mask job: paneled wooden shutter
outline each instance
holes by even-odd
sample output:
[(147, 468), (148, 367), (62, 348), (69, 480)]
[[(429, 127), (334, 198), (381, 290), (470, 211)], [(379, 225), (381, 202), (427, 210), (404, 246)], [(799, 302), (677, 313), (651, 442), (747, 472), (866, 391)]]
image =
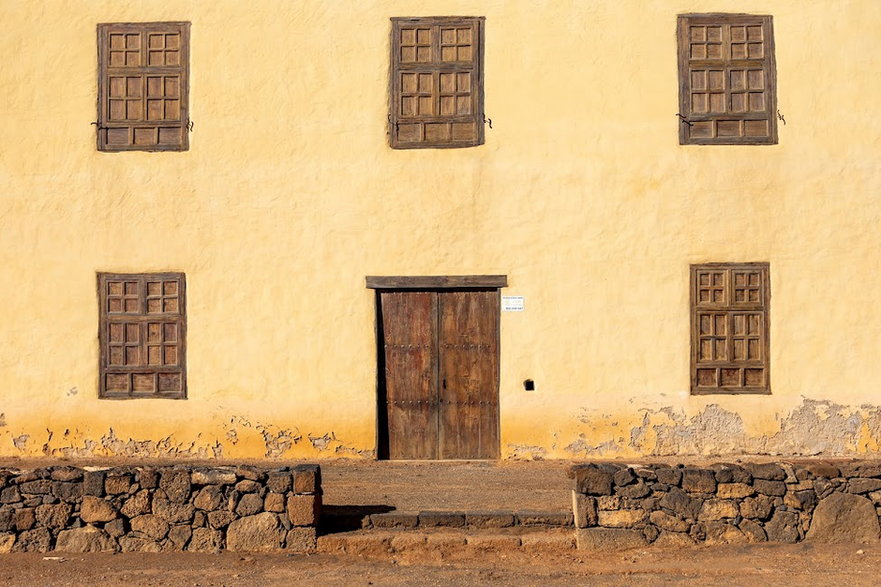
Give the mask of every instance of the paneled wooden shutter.
[(448, 147), (465, 147), (483, 144), (483, 17), (434, 17), (430, 18), (393, 18), (391, 44), (390, 123), (391, 146), (395, 148)]
[(776, 107), (776, 74), (772, 20), (771, 16), (708, 14), (704, 15), (680, 15), (678, 21), (680, 96), (680, 112), (686, 119), (680, 123), (680, 144), (777, 144)]
[(187, 150), (188, 97), (189, 24), (181, 21), (168, 23), (102, 24), (98, 26), (99, 72), (98, 149), (104, 151), (146, 150), (146, 151)]
[(116, 274), (100, 273), (99, 278), (100, 326), (100, 398), (160, 397), (186, 398), (185, 357), (186, 313), (185, 308), (185, 276), (181, 273), (141, 274)]
[(691, 267), (692, 327), (692, 393), (769, 393), (769, 302), (770, 298), (769, 267), (764, 263), (718, 264), (696, 265)]

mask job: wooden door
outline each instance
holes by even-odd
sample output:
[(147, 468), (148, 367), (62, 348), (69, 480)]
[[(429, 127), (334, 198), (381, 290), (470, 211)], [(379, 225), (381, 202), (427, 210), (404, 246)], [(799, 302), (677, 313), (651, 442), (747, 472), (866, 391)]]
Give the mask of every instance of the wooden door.
[(387, 443), (387, 457), (394, 459), (494, 459), (499, 457), (498, 363), (498, 290), (444, 290), (438, 291), (385, 291), (380, 293), (382, 352), (384, 380), (381, 391), (381, 408), (385, 421), (381, 436)]

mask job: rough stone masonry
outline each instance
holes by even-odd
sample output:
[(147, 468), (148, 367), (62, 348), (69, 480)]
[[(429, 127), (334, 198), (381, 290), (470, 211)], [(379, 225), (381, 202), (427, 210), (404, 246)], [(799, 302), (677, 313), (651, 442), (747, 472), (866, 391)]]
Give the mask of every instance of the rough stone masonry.
[(881, 537), (878, 515), (881, 511), (881, 461), (837, 463), (813, 461), (808, 463), (720, 463), (705, 467), (672, 466), (664, 464), (628, 465), (605, 463), (574, 466), (570, 471), (573, 489), (573, 508), (579, 548), (596, 550), (634, 548), (651, 543), (670, 546), (699, 543), (716, 544), (772, 541), (794, 543), (804, 539), (825, 542), (877, 542)]
[(249, 466), (205, 468), (174, 465), (154, 467), (79, 468), (64, 466), (43, 468), (26, 471), (0, 469), (0, 553), (19, 551), (99, 552), (103, 551), (142, 552), (180, 551), (215, 552), (225, 549), (233, 551), (275, 551), (308, 552), (315, 549), (317, 523), (321, 506), (321, 487), (320, 468), (315, 465), (302, 465), (291, 468), (263, 469)]

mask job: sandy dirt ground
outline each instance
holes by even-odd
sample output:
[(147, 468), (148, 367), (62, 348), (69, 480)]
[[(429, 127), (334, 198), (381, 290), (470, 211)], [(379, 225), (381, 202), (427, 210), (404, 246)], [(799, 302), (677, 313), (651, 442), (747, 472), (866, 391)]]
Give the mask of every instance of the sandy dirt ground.
[(12, 586), (134, 585), (139, 586), (181, 586), (204, 587), (240, 585), (489, 585), (670, 585), (674, 584), (713, 585), (878, 585), (881, 568), (881, 546), (841, 545), (761, 545), (698, 547), (674, 550), (652, 549), (600, 554), (566, 553), (525, 553), (493, 554), (469, 552), (427, 553), (412, 556), (390, 555), (368, 558), (355, 556), (260, 554), (246, 555), (231, 553), (208, 555), (183, 553), (70, 555), (46, 560), (42, 554), (9, 554), (0, 556), (0, 584)]

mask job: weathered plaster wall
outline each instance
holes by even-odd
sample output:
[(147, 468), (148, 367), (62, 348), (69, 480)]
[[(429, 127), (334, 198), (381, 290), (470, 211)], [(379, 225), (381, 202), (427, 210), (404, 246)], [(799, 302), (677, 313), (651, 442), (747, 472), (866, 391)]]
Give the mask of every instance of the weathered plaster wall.
[[(526, 296), (526, 312), (501, 315), (501, 447), (505, 457), (579, 457), (746, 452), (833, 454), (876, 452), (881, 434), (879, 420), (881, 247), (881, 119), (875, 115), (881, 65), (881, 4), (873, 0), (823, 1), (442, 1), (420, 2), (418, 15), (486, 15), (486, 113), (495, 121), (483, 146), (471, 149), (394, 151), (386, 146), (388, 17), (417, 15), (411, 2), (164, 2), (158, 1), (0, 2), (0, 51), (10, 57), (0, 71), (0, 268), (0, 455), (258, 457), (371, 456), (374, 449), (375, 386), (374, 305), (364, 275), (508, 274), (511, 294)], [(677, 144), (676, 14), (691, 11), (766, 12), (774, 15), (779, 106), (786, 118), (776, 147), (682, 147)], [(191, 21), (191, 149), (184, 153), (99, 153), (95, 151), (96, 23), (153, 20)], [(188, 401), (98, 401), (95, 271), (185, 271), (188, 284)], [(768, 261), (771, 265), (771, 397), (691, 397), (688, 392), (688, 264), (709, 261)], [(536, 391), (523, 391), (525, 378), (535, 379)]]

